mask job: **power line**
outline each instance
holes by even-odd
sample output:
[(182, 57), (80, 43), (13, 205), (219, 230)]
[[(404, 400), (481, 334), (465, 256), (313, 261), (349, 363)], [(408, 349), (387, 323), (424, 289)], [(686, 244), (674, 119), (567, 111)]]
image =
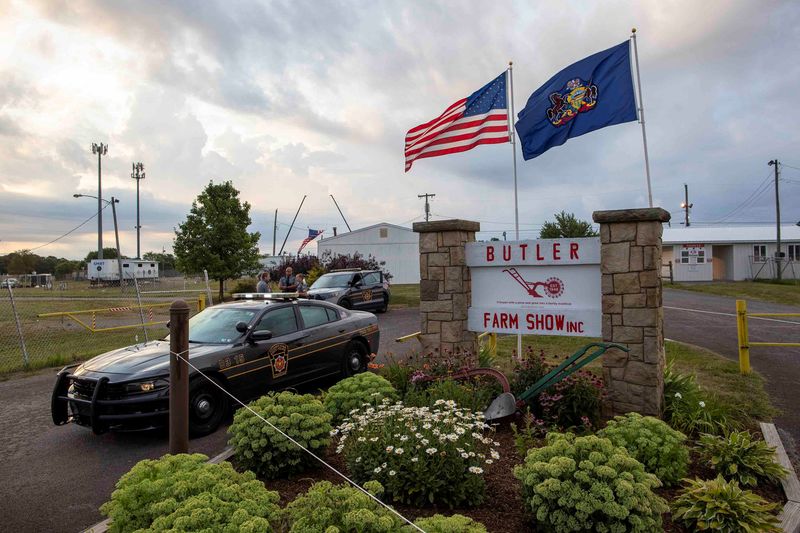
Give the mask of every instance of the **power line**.
[(99, 212), (94, 214), (90, 217), (77, 226), (66, 233), (51, 241), (42, 245), (30, 249), (27, 251), (31, 252), (52, 244), (69, 235), (90, 221), (106, 208), (107, 208), (109, 204), (104, 205)]
[(771, 171), (749, 196), (741, 203), (731, 211), (716, 221), (716, 223), (720, 223), (731, 217), (750, 205), (754, 202), (770, 188), (772, 173)]

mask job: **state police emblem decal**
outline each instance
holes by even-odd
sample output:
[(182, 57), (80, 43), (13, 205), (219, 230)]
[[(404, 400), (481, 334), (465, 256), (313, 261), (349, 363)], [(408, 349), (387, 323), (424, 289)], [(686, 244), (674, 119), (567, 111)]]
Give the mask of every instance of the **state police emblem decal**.
[(279, 343), (281, 344), (276, 344), (271, 347), (268, 352), (268, 356), (270, 359), (272, 370), (272, 374), (273, 378), (283, 377), (288, 371), (288, 364), (289, 360), (288, 353), (289, 350), (287, 344)]
[(576, 117), (581, 113), (592, 110), (596, 106), (598, 97), (598, 89), (596, 85), (586, 82), (579, 78), (575, 78), (567, 82), (566, 86), (561, 91), (550, 93), (549, 98), (553, 106), (547, 109), (547, 117), (551, 124), (557, 127), (565, 125)]

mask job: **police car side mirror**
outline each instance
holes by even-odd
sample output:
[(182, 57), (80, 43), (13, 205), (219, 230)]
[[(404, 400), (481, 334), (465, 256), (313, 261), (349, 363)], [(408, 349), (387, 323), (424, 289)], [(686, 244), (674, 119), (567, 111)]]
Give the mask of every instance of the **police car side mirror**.
[(266, 340), (272, 338), (272, 332), (268, 330), (258, 330), (252, 332), (249, 338), (250, 342), (256, 342)]
[(236, 323), (235, 328), (237, 332), (241, 333), (245, 333), (248, 329), (248, 325), (245, 321), (240, 321)]

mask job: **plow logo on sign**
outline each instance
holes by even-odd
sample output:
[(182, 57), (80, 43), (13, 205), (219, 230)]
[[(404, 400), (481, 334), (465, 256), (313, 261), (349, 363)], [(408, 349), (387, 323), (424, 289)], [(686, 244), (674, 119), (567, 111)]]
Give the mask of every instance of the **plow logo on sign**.
[(564, 284), (562, 280), (556, 277), (551, 277), (544, 281), (531, 282), (524, 279), (515, 268), (503, 269), (503, 272), (507, 273), (524, 288), (529, 295), (535, 298), (542, 298), (544, 295), (538, 292), (540, 288), (548, 298), (558, 298), (564, 293)]

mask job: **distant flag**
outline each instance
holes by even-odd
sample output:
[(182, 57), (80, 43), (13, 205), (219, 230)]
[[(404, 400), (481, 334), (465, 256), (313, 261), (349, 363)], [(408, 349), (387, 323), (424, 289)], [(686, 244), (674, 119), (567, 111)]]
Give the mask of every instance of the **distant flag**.
[(305, 246), (311, 242), (317, 237), (322, 234), (324, 230), (318, 230), (308, 229), (308, 236), (303, 240), (298, 252), (298, 256)]
[(416, 159), (426, 158), (467, 151), (481, 144), (493, 144), (509, 142), (508, 116), (506, 88), (506, 73), (504, 73), (468, 97), (457, 101), (446, 109), (439, 117), (409, 130), (405, 140), (405, 171), (408, 172)]
[(637, 114), (630, 60), (630, 42), (626, 42), (590, 56), (567, 67), (555, 75), (531, 95), (526, 105), (518, 114), (519, 120), (515, 125), (522, 149), (524, 159), (529, 160), (542, 154), (550, 148), (564, 144), (567, 140), (604, 127), (637, 120)]

